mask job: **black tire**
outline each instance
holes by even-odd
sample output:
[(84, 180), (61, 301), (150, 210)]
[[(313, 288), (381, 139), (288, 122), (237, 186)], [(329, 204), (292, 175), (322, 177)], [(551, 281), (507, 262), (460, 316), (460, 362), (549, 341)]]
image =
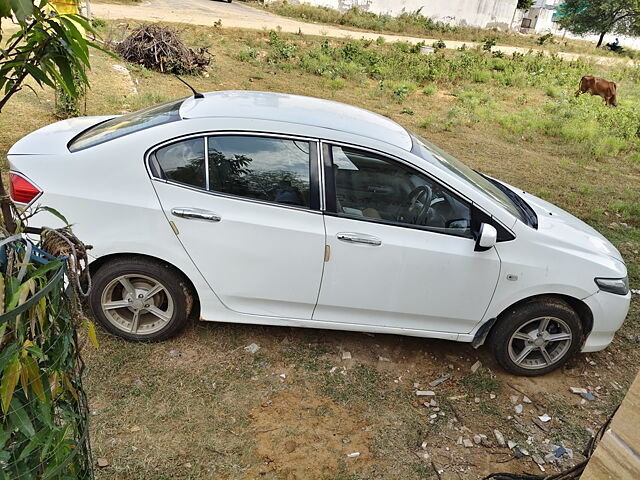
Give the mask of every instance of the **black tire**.
[[(94, 316), (104, 328), (113, 334), (131, 341), (162, 341), (170, 338), (180, 331), (187, 323), (193, 304), (193, 296), (183, 276), (169, 265), (161, 262), (132, 256), (119, 258), (102, 265), (92, 276), (92, 288), (89, 298), (89, 303)], [(162, 288), (156, 293), (144, 298), (145, 287), (150, 294), (154, 288)], [(103, 308), (103, 303), (113, 305), (110, 309)], [(122, 302), (126, 305), (112, 307)]]
[[(560, 367), (579, 350), (582, 343), (583, 332), (580, 319), (576, 312), (563, 300), (552, 297), (544, 297), (513, 307), (500, 316), (490, 335), (489, 344), (498, 363), (508, 372), (523, 376), (534, 376), (543, 375)], [(545, 345), (538, 346), (535, 342), (543, 343), (544, 339), (561, 338), (570, 334), (570, 340), (553, 340)], [(544, 329), (546, 335), (539, 330), (545, 319), (549, 319)], [(526, 353), (526, 347), (531, 352), (518, 362), (519, 356)], [(513, 338), (516, 334), (524, 339)]]

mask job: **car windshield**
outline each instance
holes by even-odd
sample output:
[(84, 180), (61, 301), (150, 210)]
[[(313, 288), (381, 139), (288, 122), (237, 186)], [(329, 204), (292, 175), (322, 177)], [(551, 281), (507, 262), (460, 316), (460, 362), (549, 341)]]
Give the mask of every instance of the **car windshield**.
[(185, 98), (183, 98), (147, 108), (139, 111), (116, 117), (100, 123), (84, 131), (70, 142), (68, 147), (71, 152), (75, 152), (145, 129), (155, 126), (180, 120), (179, 109)]
[(502, 189), (485, 177), (472, 169), (451, 155), (414, 133), (410, 133), (413, 140), (413, 145), (412, 152), (427, 161), (439, 167), (443, 167), (474, 188), (479, 190), (499, 203), (508, 211), (517, 218), (529, 225), (530, 223), (519, 205)]

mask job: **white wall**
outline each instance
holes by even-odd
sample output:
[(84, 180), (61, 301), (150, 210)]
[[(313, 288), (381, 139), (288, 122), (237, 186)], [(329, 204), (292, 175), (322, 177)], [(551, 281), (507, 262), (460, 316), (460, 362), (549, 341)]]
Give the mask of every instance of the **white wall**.
[(518, 0), (396, 0), (307, 0), (301, 1), (289, 0), (290, 3), (307, 3), (318, 6), (326, 6), (345, 11), (354, 6), (377, 14), (384, 13), (399, 15), (403, 11), (412, 12), (422, 8), (421, 13), (425, 16), (445, 23), (485, 28), (496, 28), (504, 30), (508, 29), (514, 16)]

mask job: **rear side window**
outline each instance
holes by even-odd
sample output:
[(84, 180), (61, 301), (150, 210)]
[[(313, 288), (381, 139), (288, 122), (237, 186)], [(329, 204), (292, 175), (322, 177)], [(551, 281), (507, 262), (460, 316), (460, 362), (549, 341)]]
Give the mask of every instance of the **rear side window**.
[(209, 186), (210, 190), (248, 198), (304, 207), (310, 207), (310, 145), (308, 141), (252, 136), (208, 136), (208, 154)]
[(75, 152), (81, 150), (142, 130), (155, 126), (180, 120), (179, 109), (185, 99), (181, 99), (150, 107), (136, 112), (117, 117), (98, 124), (86, 130), (76, 137), (69, 143), (68, 147), (71, 152)]
[(165, 146), (156, 151), (155, 158), (162, 171), (164, 178), (173, 181), (201, 188), (206, 189), (206, 184), (204, 138), (193, 138)]

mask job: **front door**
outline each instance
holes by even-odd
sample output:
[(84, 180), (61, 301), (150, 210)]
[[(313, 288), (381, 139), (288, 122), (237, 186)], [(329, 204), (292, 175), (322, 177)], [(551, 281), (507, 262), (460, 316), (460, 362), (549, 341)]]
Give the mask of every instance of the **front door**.
[(325, 223), (330, 255), (325, 265), (321, 289), (313, 319), (318, 320), (438, 332), (467, 333), (483, 318), (499, 278), (500, 262), (495, 249), (475, 253), (472, 229), (472, 209), (469, 203), (431, 178), (395, 160), (352, 148), (333, 146), (326, 151), (333, 161), (326, 175), (327, 203), (334, 212), (325, 214)]
[(174, 222), (183, 246), (221, 301), (230, 309), (242, 313), (310, 320), (317, 298), (322, 274), (325, 239), (323, 218), (319, 210), (317, 179), (317, 143), (306, 140), (280, 137), (229, 134), (193, 137), (168, 144), (156, 150), (150, 158), (151, 169), (155, 177), (154, 184), (163, 209), (168, 219)]

